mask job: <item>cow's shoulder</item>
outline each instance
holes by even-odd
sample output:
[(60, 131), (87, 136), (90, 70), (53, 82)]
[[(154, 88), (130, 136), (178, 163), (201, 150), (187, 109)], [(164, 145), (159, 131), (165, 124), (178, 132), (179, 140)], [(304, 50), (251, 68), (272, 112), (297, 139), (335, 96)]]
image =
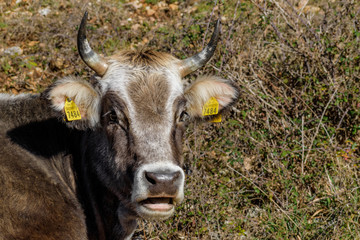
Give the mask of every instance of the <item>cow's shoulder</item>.
[[(71, 155), (64, 156), (62, 153), (49, 157), (37, 155), (19, 145), (10, 138), (8, 132), (1, 130), (0, 135), (0, 186), (0, 239), (86, 239), (86, 227), (84, 213), (76, 197), (76, 192), (73, 173), (71, 167)], [(4, 123), (0, 123), (0, 129), (3, 129)]]

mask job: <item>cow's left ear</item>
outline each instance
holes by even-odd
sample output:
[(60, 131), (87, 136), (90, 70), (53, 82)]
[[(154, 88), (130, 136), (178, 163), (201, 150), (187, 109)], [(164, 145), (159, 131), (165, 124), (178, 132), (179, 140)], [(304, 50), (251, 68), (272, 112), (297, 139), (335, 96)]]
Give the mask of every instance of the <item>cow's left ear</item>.
[(67, 77), (56, 82), (51, 86), (49, 91), (47, 94), (47, 98), (49, 99), (54, 110), (59, 113), (59, 116), (64, 119), (67, 119), (64, 108), (66, 101), (70, 102), (73, 101), (76, 105), (81, 115), (81, 119), (79, 120), (68, 121), (68, 125), (79, 129), (92, 128), (96, 127), (99, 123), (100, 113), (100, 96), (97, 90), (88, 82), (78, 78), (72, 77)]
[(188, 87), (185, 91), (184, 95), (187, 101), (187, 107), (186, 111), (190, 117), (195, 118), (202, 118), (202, 112), (204, 104), (212, 97), (213, 97), (218, 101), (219, 105), (219, 113), (224, 110), (228, 107), (235, 102), (239, 95), (238, 88), (228, 80), (223, 79), (213, 76), (206, 76), (198, 79)]

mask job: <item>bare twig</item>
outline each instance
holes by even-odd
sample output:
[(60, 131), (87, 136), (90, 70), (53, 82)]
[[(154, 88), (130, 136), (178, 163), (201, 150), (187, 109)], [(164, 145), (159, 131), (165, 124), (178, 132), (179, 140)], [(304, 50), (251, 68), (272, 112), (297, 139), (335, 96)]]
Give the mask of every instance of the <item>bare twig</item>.
[(299, 15), (303, 13), (302, 12), (306, 6), (308, 4), (309, 0), (304, 0), (307, 2), (303, 3), (301, 0), (302, 5), (301, 3), (301, 6), (298, 7), (300, 7), (299, 11)]
[(209, 30), (209, 28), (213, 15), (217, 5), (218, 0), (214, 0), (214, 6), (211, 13), (210, 12), (210, 17), (208, 23), (207, 22), (207, 27), (205, 31), (205, 33), (203, 39), (202, 47), (204, 47), (206, 42), (207, 37), (206, 39), (206, 37)]
[(308, 29), (315, 37), (317, 41), (320, 41), (320, 37), (315, 32), (313, 28), (299, 15), (293, 5), (287, 0), (284, 1), (290, 6), (294, 13), (296, 13), (297, 18), (301, 21), (303, 25), (305, 25)]
[(287, 218), (300, 230), (301, 229), (297, 223), (289, 216), (285, 210), (281, 208), (279, 204), (278, 204), (263, 190), (256, 184), (250, 179), (248, 178), (244, 175), (230, 166), (231, 165), (227, 164), (227, 167), (233, 171), (234, 172), (238, 174), (249, 182), (253, 185), (267, 197), (280, 211), (284, 213)]
[(344, 112), (334, 132), (334, 133), (331, 137), (332, 140), (335, 136), (336, 134), (336, 132), (339, 128), (340, 129), (342, 123), (344, 118), (347, 114), (350, 108), (347, 108)]
[(304, 134), (304, 117), (302, 114), (302, 119), (301, 124), (302, 122), (301, 129), (301, 133), (302, 149), (302, 155), (301, 170), (302, 174), (304, 174), (304, 159), (305, 149)]
[(238, 0), (236, 4), (236, 6), (234, 12), (232, 23), (229, 30), (228, 31), (228, 36), (226, 40), (225, 47), (225, 55), (222, 60), (220, 68), (219, 72), (220, 71), (221, 71), (225, 60), (227, 57), (228, 56), (227, 51), (230, 44), (231, 43), (230, 38), (233, 31), (235, 21), (237, 14), (237, 9), (240, 3), (240, 0)]
[[(321, 123), (330, 104), (334, 98), (339, 88), (340, 87), (337, 87), (331, 96), (327, 104), (324, 109), (320, 118), (318, 126), (317, 126), (315, 134), (314, 134), (310, 144), (308, 148), (311, 149), (315, 140), (318, 135), (320, 126), (321, 126)], [(309, 151), (306, 156), (305, 160), (304, 161), (304, 165), (305, 165), (310, 154), (310, 151)]]

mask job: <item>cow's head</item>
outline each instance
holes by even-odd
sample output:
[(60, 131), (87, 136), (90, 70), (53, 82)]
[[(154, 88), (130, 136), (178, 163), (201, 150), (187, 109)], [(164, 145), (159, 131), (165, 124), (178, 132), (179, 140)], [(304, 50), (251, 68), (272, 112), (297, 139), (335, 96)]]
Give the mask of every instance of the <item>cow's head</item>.
[(238, 93), (236, 88), (229, 81), (213, 76), (201, 77), (184, 89), (182, 78), (204, 65), (214, 53), (219, 36), (219, 22), (216, 23), (215, 29), (209, 44), (199, 53), (184, 60), (180, 60), (168, 54), (152, 51), (143, 51), (137, 52), (123, 51), (113, 56), (104, 58), (94, 52), (88, 43), (85, 33), (87, 14), (85, 13), (79, 29), (78, 38), (78, 50), (85, 63), (98, 74), (91, 82), (72, 77), (57, 81), (49, 92), (49, 96), (55, 109), (63, 113), (65, 98), (71, 98), (80, 109), (82, 119), (68, 124), (81, 129), (91, 129), (94, 134), (90, 141), (90, 158), (94, 158), (96, 171), (102, 182), (122, 200), (126, 198), (133, 207), (138, 215), (147, 218), (165, 219), (173, 213), (175, 205), (183, 201), (184, 173), (181, 167), (183, 163), (181, 143), (184, 127), (187, 121), (203, 119), (202, 112), (203, 105), (212, 97), (216, 98), (219, 103), (219, 112), (223, 111), (227, 107), (237, 98)]

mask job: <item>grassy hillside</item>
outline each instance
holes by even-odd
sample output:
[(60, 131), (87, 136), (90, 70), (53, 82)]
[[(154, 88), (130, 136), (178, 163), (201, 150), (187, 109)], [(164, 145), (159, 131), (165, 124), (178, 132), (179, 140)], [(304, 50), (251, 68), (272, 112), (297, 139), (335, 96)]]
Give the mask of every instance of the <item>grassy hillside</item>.
[[(214, 21), (220, 16), (222, 21), (222, 36), (215, 55), (207, 66), (188, 77), (190, 81), (203, 74), (215, 74), (232, 80), (239, 86), (241, 93), (239, 100), (220, 124), (211, 123), (195, 124), (189, 127), (184, 145), (187, 179), (185, 200), (173, 218), (164, 222), (141, 221), (134, 238), (141, 239), (360, 239), (360, 114), (360, 5), (359, 1), (311, 0), (258, 0), (250, 1), (228, 0), (201, 1), (189, 0), (136, 0), (77, 1), (53, 0), (40, 1), (32, 0), (6, 0), (0, 3), (0, 91), (14, 93), (41, 91), (53, 81), (70, 74), (88, 78), (93, 72), (82, 63), (77, 53), (76, 44), (77, 28), (84, 10), (89, 10), (88, 37), (94, 49), (107, 56), (120, 49), (129, 48), (137, 49), (146, 47), (169, 52), (180, 58), (192, 55), (203, 47), (210, 37)], [(18, 53), (8, 53), (13, 46)]]

